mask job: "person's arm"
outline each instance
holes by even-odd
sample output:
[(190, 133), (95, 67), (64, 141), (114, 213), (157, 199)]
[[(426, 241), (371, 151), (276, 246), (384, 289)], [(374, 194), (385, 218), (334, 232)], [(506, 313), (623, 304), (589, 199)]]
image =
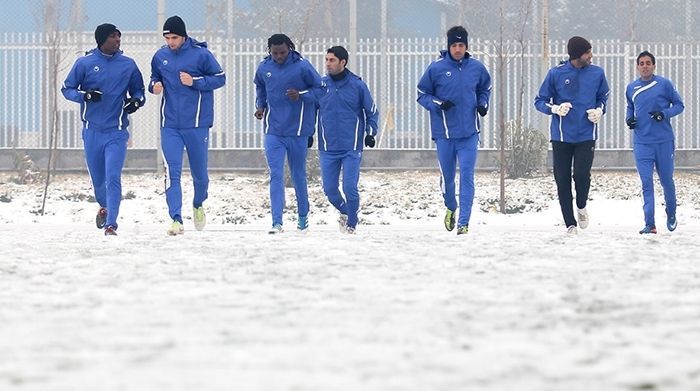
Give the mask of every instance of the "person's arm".
[(140, 71), (134, 62), (133, 64), (134, 68), (130, 79), (129, 86), (128, 90), (130, 98), (138, 100), (142, 107), (145, 103), (145, 91), (143, 77)]
[(479, 110), (479, 114), (483, 116), (486, 115), (489, 105), (490, 96), (492, 88), (490, 75), (484, 66), (482, 69), (480, 79), (477, 88), (476, 92), (477, 96), (477, 109)]
[(262, 70), (261, 72), (260, 66), (256, 71), (254, 82), (256, 89), (256, 93), (255, 110), (254, 116), (258, 119), (262, 119), (268, 105), (267, 100), (267, 95), (265, 81), (262, 75)]
[(308, 87), (304, 90), (299, 91), (299, 97), (303, 102), (310, 103), (317, 103), (324, 92), (321, 83), (321, 77), (314, 67), (306, 60), (302, 60), (305, 65), (303, 73), (304, 84)]
[(669, 96), (671, 106), (668, 108), (663, 110), (664, 114), (667, 118), (670, 118), (680, 114), (684, 111), (684, 104), (677, 90), (673, 84), (669, 81), (667, 85), (667, 93)]
[(225, 73), (220, 65), (211, 52), (205, 49), (201, 49), (206, 51), (205, 58), (201, 76), (192, 77), (193, 82), (192, 87), (201, 91), (209, 91), (217, 89), (225, 85), (226, 79)]
[(149, 92), (157, 95), (161, 93), (163, 88), (162, 81), (162, 76), (158, 67), (158, 64), (156, 59), (156, 55), (154, 55), (151, 62), (151, 72), (150, 81), (148, 87)]
[(609, 96), (609, 87), (605, 76), (603, 73), (596, 96), (596, 109), (601, 109), (604, 114), (607, 108), (607, 100)]
[(84, 102), (84, 97), (85, 91), (80, 90), (81, 83), (84, 78), (84, 71), (82, 66), (80, 66), (77, 60), (73, 65), (62, 86), (61, 91), (66, 99), (78, 103)]
[(378, 123), (379, 114), (375, 103), (372, 97), (368, 87), (364, 82), (361, 82), (361, 97), (362, 107), (366, 119), (365, 124), (365, 132), (370, 136), (377, 136), (379, 128)]
[(432, 79), (431, 74), (431, 66), (429, 66), (424, 73), (421, 78), (419, 82), (417, 87), (418, 91), (418, 95), (417, 102), (422, 106), (429, 111), (433, 111), (440, 110), (441, 106), (444, 102), (436, 97), (434, 94), (434, 88)]

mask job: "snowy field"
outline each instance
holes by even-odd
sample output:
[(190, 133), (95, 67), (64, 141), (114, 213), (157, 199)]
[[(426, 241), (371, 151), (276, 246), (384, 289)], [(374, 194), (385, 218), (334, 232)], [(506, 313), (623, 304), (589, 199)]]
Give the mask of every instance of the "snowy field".
[[(443, 209), (435, 172), (365, 172), (361, 178), (362, 211), (357, 235), (341, 235), (317, 181), (310, 185), (311, 229), (307, 234), (295, 233), (293, 192), (290, 188), (284, 235), (266, 235), (270, 224), (266, 179), (258, 174), (212, 174), (207, 227), (202, 233), (192, 230), (191, 208), (184, 208), (186, 233), (178, 238), (165, 235), (168, 222), (162, 178), (153, 174), (125, 175), (119, 237), (105, 237), (94, 226), (95, 209), (87, 174), (58, 176), (51, 185), (45, 216), (38, 216), (43, 184), (17, 185), (8, 173), (0, 176), (0, 390), (382, 390), (699, 390), (700, 380), (700, 173), (677, 173), (679, 229), (670, 234), (666, 229), (661, 194), (657, 194), (657, 235), (638, 235), (643, 222), (637, 173), (594, 173), (589, 208), (592, 225), (575, 237), (564, 234), (552, 176), (508, 181), (508, 215), (497, 214), (498, 176), (480, 173), (469, 235), (457, 236), (442, 229)], [(188, 176), (185, 181), (185, 205), (191, 205), (191, 186)]]

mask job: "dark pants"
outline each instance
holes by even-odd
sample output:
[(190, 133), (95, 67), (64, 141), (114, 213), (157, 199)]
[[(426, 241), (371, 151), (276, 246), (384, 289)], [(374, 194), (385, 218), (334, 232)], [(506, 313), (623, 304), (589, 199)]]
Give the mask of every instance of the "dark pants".
[(577, 226), (577, 222), (574, 214), (573, 206), (572, 183), (572, 164), (573, 166), (573, 180), (575, 184), (577, 208), (582, 209), (586, 206), (590, 187), (590, 173), (593, 161), (595, 148), (595, 141), (591, 140), (579, 143), (571, 143), (552, 141), (553, 157), (553, 169), (559, 201), (564, 221), (566, 226)]

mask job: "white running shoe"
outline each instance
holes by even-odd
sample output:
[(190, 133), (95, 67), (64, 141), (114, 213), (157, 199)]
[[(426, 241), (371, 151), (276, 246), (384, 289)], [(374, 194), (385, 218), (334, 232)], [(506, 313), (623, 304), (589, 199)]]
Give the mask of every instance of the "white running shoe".
[(344, 214), (340, 214), (338, 221), (340, 232), (346, 232), (347, 223), (348, 219), (348, 216)]
[(585, 206), (584, 208), (580, 209), (578, 209), (578, 224), (581, 229), (585, 229), (588, 227), (589, 223), (589, 216)]
[(572, 225), (568, 227), (567, 228), (567, 234), (570, 235), (576, 235), (578, 234), (578, 230), (576, 226)]
[(183, 224), (176, 220), (174, 220), (168, 230), (166, 231), (168, 235), (173, 236), (180, 235), (184, 234), (184, 229)]
[(195, 229), (198, 231), (202, 231), (206, 224), (206, 217), (205, 212), (203, 206), (198, 207), (200, 208), (193, 208), (193, 218)]
[(281, 224), (274, 224), (270, 230), (269, 229), (268, 234), (279, 234), (283, 232), (284, 232)]

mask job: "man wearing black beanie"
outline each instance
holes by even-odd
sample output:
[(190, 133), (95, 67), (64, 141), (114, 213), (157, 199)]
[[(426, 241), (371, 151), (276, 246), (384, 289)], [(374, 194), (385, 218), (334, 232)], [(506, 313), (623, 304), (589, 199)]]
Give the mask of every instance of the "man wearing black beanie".
[[(590, 220), (586, 206), (590, 187), (590, 174), (594, 156), (595, 145), (598, 135), (598, 126), (604, 112), (609, 93), (609, 88), (603, 69), (592, 64), (592, 47), (589, 41), (579, 36), (574, 36), (567, 42), (567, 51), (570, 59), (551, 69), (542, 84), (535, 100), (535, 106), (539, 112), (551, 115), (550, 137), (553, 153), (553, 168), (560, 206), (568, 234), (578, 234), (577, 226), (582, 229), (587, 228)], [(578, 222), (573, 210), (572, 177), (575, 184)]]
[[(478, 150), (480, 127), (480, 119), (487, 114), (491, 90), (491, 77), (484, 65), (468, 53), (468, 34), (464, 26), (454, 26), (447, 31), (447, 50), (441, 51), (440, 58), (428, 66), (418, 84), (418, 103), (430, 112), (431, 135), (436, 145), (438, 161), (441, 173), (442, 192), (444, 204), (447, 208), (443, 224), (448, 231), (454, 230), (456, 222), (457, 235), (468, 234), (469, 226), (475, 191), (474, 180), (474, 172)], [(457, 202), (455, 182), (457, 163), (459, 164), (459, 202)], [(459, 215), (455, 216), (458, 208)]]
[(121, 33), (114, 24), (105, 23), (96, 27), (95, 36), (97, 47), (76, 61), (63, 84), (62, 92), (66, 99), (80, 103), (80, 111), (83, 124), (82, 138), (84, 143), (85, 157), (91, 178), (96, 200), (100, 206), (96, 218), (96, 227), (104, 229), (104, 235), (116, 235), (118, 216), (121, 198), (121, 173), (125, 161), (128, 138), (129, 114), (133, 113), (145, 104), (143, 77), (133, 59), (124, 56), (120, 50)]
[(206, 220), (203, 203), (208, 197), (208, 142), (210, 129), (213, 125), (213, 91), (224, 86), (226, 80), (224, 72), (212, 53), (208, 50), (206, 42), (200, 42), (188, 36), (184, 21), (178, 16), (172, 16), (165, 21), (162, 33), (167, 44), (156, 52), (152, 59), (149, 91), (157, 95), (163, 93), (164, 97), (161, 102), (161, 144), (166, 166), (166, 200), (172, 222), (166, 232), (170, 235), (179, 235), (183, 233), (181, 173), (183, 164), (183, 148), (187, 151), (194, 188), (193, 211), (193, 221), (196, 230), (203, 230)]

